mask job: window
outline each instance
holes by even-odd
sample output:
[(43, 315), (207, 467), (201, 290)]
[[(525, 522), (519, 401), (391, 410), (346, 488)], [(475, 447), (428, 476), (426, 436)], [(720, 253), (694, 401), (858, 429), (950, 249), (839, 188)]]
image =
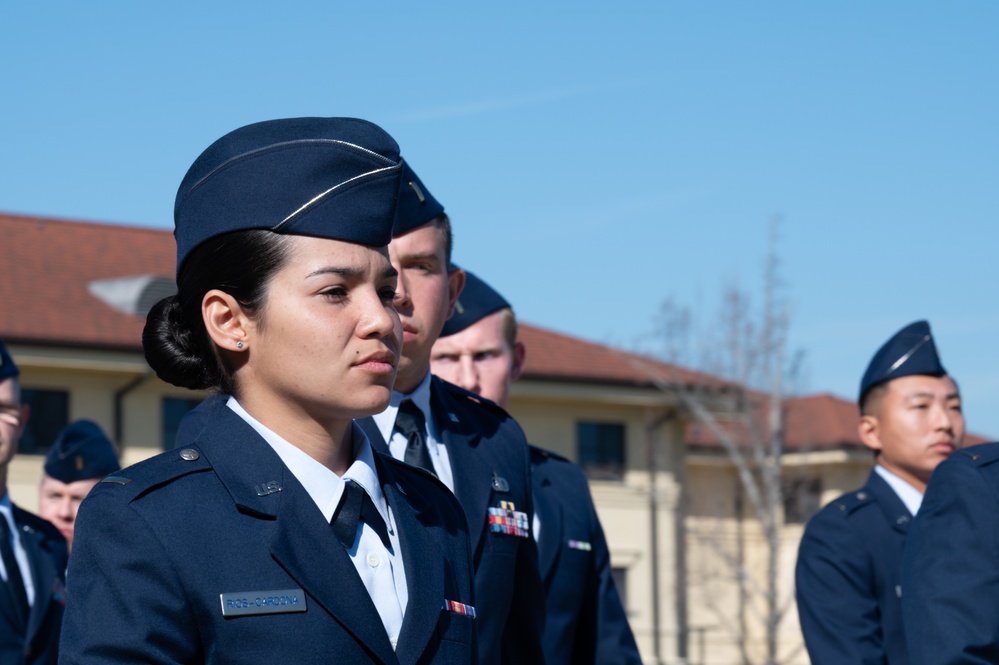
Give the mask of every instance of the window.
[(26, 427), (20, 439), (18, 452), (28, 454), (46, 454), (61, 430), (69, 421), (69, 392), (62, 390), (48, 390), (23, 388), (21, 392), (22, 403), (30, 406), (30, 413)]
[(821, 508), (821, 497), (822, 489), (821, 478), (794, 478), (786, 480), (783, 485), (784, 523), (789, 524), (803, 524)]
[(579, 422), (577, 428), (578, 460), (587, 477), (594, 480), (622, 480), (625, 466), (625, 428), (623, 424), (611, 423)]
[(162, 401), (162, 420), (163, 424), (162, 435), (162, 445), (164, 450), (169, 450), (175, 447), (175, 440), (181, 420), (188, 412), (201, 403), (202, 399), (176, 398), (165, 397)]

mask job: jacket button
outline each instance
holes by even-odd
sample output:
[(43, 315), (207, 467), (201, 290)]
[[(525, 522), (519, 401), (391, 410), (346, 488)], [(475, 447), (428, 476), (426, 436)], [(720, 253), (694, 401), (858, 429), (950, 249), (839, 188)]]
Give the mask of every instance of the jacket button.
[(196, 450), (189, 448), (179, 451), (180, 458), (186, 461), (195, 461), (199, 459), (200, 455)]

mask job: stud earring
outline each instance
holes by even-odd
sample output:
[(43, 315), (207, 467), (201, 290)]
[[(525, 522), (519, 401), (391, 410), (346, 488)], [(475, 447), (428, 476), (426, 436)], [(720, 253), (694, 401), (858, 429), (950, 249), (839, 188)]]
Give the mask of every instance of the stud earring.
[(242, 341), (238, 341), (236, 345), (237, 349), (242, 349), (244, 345)]

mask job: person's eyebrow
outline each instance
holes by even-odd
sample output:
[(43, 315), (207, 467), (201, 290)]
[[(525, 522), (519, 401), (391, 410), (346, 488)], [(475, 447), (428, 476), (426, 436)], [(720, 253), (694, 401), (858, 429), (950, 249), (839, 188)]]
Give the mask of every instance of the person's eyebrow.
[(310, 278), (330, 274), (334, 274), (346, 277), (356, 278), (361, 276), (365, 273), (362, 269), (354, 267), (327, 266), (316, 270), (310, 273), (305, 277)]

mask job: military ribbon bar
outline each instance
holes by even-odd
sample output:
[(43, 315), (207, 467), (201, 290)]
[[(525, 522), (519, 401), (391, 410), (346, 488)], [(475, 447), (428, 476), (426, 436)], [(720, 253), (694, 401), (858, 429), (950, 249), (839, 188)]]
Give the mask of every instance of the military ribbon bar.
[(455, 613), (467, 616), (474, 619), (476, 616), (476, 612), (474, 607), (470, 605), (451, 600), (444, 600), (442, 609)]
[(584, 551), (591, 551), (592, 547), (591, 543), (584, 541), (573, 540), (569, 540), (568, 543), (569, 548)]
[(492, 532), (526, 538), (530, 537), (528, 515), (524, 512), (515, 510), (514, 502), (502, 501), (499, 507), (488, 507), (488, 523)]

